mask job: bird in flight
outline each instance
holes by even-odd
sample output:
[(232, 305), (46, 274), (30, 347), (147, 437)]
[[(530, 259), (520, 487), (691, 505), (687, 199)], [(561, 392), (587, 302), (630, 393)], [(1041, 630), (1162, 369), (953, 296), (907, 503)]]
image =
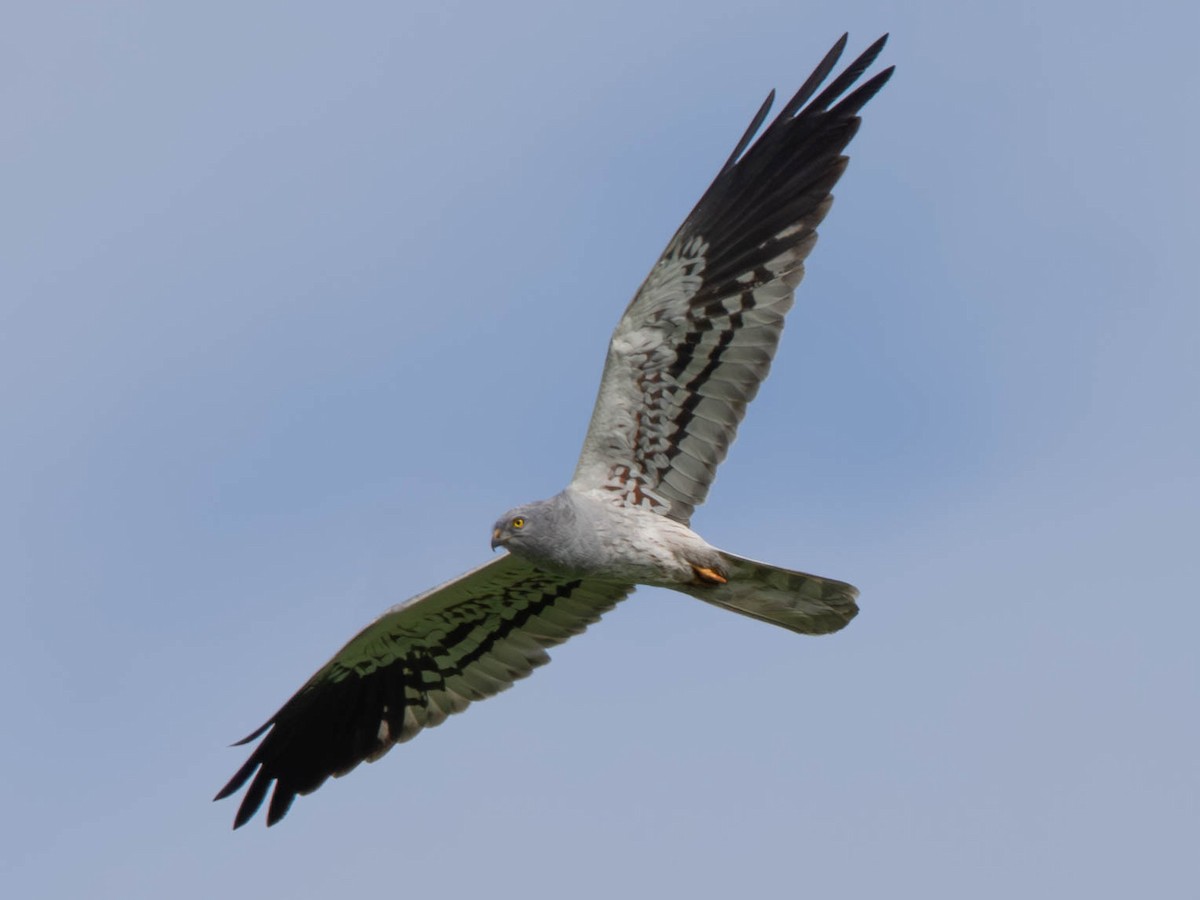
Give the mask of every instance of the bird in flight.
[(249, 784), (235, 817), (235, 829), (251, 819), (272, 791), (265, 819), (270, 826), (284, 817), (296, 797), (385, 754), (391, 747), (500, 691), (550, 660), (545, 650), (581, 632), (640, 584), (665, 587), (802, 634), (826, 634), (843, 628), (857, 613), (857, 589), (846, 583), (755, 562), (712, 547), (689, 527), (692, 512), (705, 498), (748, 405), (769, 369), (795, 289), (848, 159), (842, 154), (860, 125), (859, 111), (892, 76), (890, 67), (854, 87), (885, 45), (883, 36), (821, 90), (847, 43), (844, 34), (756, 141), (775, 96), (771, 92), (713, 182), (671, 240), (620, 319), (611, 338), (596, 403), (573, 478), (562, 493), (506, 512), (493, 526), (491, 545), (508, 553), (392, 608), (356, 635), (265, 723), (238, 744), (263, 739), (215, 799), (224, 799)]

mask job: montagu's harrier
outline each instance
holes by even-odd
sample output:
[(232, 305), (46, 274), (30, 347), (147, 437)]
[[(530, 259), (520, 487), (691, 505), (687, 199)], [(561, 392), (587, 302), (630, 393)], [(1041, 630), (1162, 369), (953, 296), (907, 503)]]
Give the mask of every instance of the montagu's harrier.
[(226, 798), (249, 783), (235, 818), (237, 828), (254, 816), (274, 784), (267, 814), (268, 826), (283, 818), (297, 794), (312, 793), (330, 776), (340, 776), (480, 699), (493, 695), (548, 661), (545, 649), (578, 634), (640, 584), (672, 588), (708, 602), (807, 635), (841, 630), (857, 612), (854, 586), (758, 563), (714, 548), (688, 527), (693, 510), (704, 498), (749, 403), (767, 372), (819, 225), (831, 206), (831, 190), (847, 166), (844, 150), (860, 126), (859, 111), (891, 77), (891, 67), (850, 90), (879, 54), (887, 37), (876, 42), (818, 94), (845, 47), (844, 35), (756, 141), (775, 95), (768, 97), (713, 182), (673, 238), (622, 316), (611, 339), (594, 411), (573, 480), (559, 495), (506, 512), (492, 527), (492, 545), (509, 553), (391, 609), (353, 638), (260, 728), (240, 743), (263, 739), (216, 799)]

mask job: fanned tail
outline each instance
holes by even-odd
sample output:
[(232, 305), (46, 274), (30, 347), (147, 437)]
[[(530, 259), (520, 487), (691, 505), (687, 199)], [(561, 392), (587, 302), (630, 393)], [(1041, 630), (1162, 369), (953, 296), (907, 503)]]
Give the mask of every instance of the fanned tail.
[(804, 634), (816, 635), (836, 632), (846, 626), (857, 613), (858, 589), (844, 582), (768, 565), (721, 551), (728, 579), (726, 584), (706, 584), (677, 588), (692, 596), (723, 608)]

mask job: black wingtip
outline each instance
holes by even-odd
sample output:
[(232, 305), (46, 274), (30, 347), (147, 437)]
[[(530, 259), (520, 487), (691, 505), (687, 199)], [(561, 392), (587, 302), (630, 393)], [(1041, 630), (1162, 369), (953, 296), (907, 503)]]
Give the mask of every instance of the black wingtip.
[(261, 769), (251, 783), (244, 796), (234, 820), (234, 831), (248, 822), (256, 813), (262, 804), (273, 779)]
[(257, 759), (252, 756), (239, 769), (224, 787), (214, 796), (214, 802), (228, 798), (241, 788), (259, 766)]
[[(782, 127), (806, 106), (821, 85), (835, 68), (847, 46), (849, 34), (844, 32), (825, 55), (806, 80), (777, 115), (764, 136)], [(873, 43), (810, 104), (817, 110), (824, 110), (849, 88), (876, 59), (886, 44), (890, 34), (885, 33)], [(747, 149), (767, 117), (775, 97), (776, 91), (772, 90), (718, 174), (724, 174), (734, 167)], [(857, 90), (846, 100), (854, 99), (857, 104), (840, 103), (839, 109), (853, 113), (868, 101), (890, 77), (893, 66)]]
[(281, 785), (277, 784), (270, 801), (268, 809), (266, 823), (267, 827), (273, 826), (283, 819), (289, 810), (296, 796), (294, 791), (284, 789)]
[(839, 103), (834, 109), (839, 113), (843, 113), (847, 115), (856, 115), (866, 103), (870, 101), (891, 78), (895, 70), (895, 66), (890, 66), (874, 76), (856, 89)]
[(891, 34), (885, 32), (863, 51), (857, 59), (851, 64), (851, 68), (857, 67), (860, 73), (873, 64), (886, 45)]
[(826, 109), (859, 78), (876, 59), (886, 44), (889, 35), (885, 34), (874, 42), (861, 54), (813, 100), (812, 106), (817, 109)]
[(721, 169), (722, 173), (734, 166), (741, 154), (749, 144), (765, 120), (774, 102), (776, 94), (774, 89), (772, 89), (759, 109), (749, 126)]
[(243, 746), (255, 740), (264, 734), (274, 723), (274, 718), (272, 718), (247, 736), (237, 741), (230, 745), (232, 747)]
[(848, 32), (845, 32), (826, 54), (810, 75), (785, 106), (778, 117), (777, 121), (789, 119), (808, 101), (816, 90), (834, 68), (844, 51), (848, 41)]

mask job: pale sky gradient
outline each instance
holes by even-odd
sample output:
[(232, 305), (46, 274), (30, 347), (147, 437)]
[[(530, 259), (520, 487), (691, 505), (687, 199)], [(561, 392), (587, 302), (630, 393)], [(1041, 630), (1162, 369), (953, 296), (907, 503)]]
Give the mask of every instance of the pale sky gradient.
[[(618, 2), (560, 3), (36, 3), (10, 8), (0, 38), (0, 576), (5, 724), (0, 734), (0, 886), (12, 898), (642, 897), (1187, 898), (1200, 891), (1200, 561), (1200, 330), (1197, 9), (1185, 3)], [(810, 640), (665, 592), (642, 590), (527, 681), (304, 799), (278, 828), (229, 831), (236, 805), (209, 801), (245, 757), (225, 746), (257, 726), (352, 633), (388, 606), (487, 559), (490, 522), (508, 506), (556, 492), (572, 472), (611, 327), (660, 249), (721, 164), (769, 88), (789, 94), (844, 29), (854, 54), (885, 30), (897, 76), (870, 105), (771, 374), (694, 525), (728, 550), (858, 583), (863, 613), (843, 634)]]

